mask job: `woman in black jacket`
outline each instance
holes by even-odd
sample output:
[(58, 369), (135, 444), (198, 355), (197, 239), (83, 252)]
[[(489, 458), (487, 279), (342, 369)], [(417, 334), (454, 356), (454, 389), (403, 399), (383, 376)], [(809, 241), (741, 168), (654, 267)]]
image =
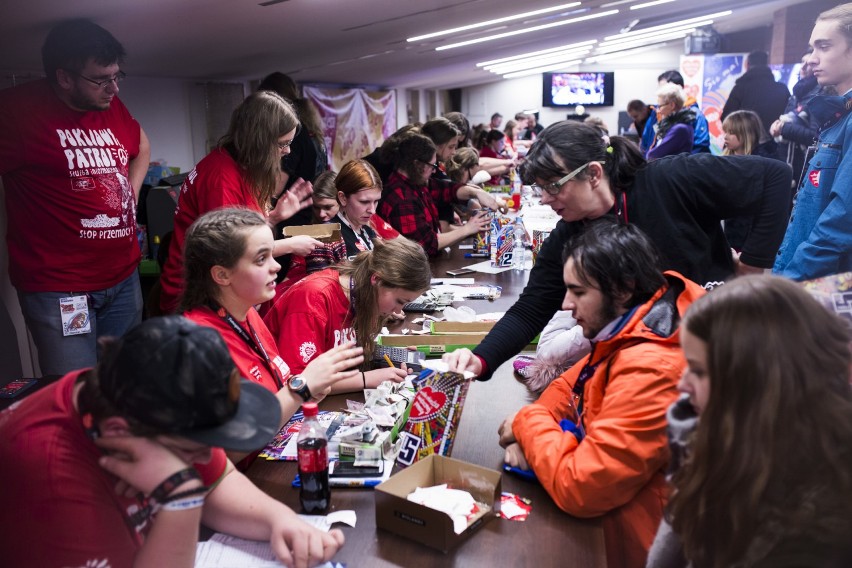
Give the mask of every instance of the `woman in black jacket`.
[[(783, 162), (752, 156), (719, 157), (707, 154), (669, 156), (647, 164), (636, 144), (620, 137), (602, 138), (593, 127), (572, 121), (564, 121), (546, 128), (527, 154), (523, 175), (526, 182), (533, 182), (541, 189), (542, 203), (549, 205), (562, 219), (543, 245), (523, 294), (474, 351), (459, 350), (445, 356), (452, 368), (468, 369), (484, 380), (502, 363), (520, 351), (545, 325), (560, 307), (566, 290), (562, 279), (562, 250), (570, 237), (583, 229), (585, 221), (612, 214), (622, 223), (634, 223), (650, 236), (662, 253), (663, 268), (676, 271), (708, 288), (736, 274), (759, 272), (771, 267), (787, 226), (791, 203), (791, 173)], [(748, 214), (756, 220), (737, 260), (732, 255), (720, 223), (722, 219)]]

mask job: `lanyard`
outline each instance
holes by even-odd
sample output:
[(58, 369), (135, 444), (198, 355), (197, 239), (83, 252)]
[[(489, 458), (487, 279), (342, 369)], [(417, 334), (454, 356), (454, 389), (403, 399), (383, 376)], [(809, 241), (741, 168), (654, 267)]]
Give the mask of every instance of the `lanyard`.
[(278, 368), (271, 360), (257, 334), (247, 318), (245, 323), (251, 332), (251, 337), (246, 331), (224, 308), (211, 305), (211, 309), (231, 327), (234, 331), (262, 360), (270, 371), (277, 384), (279, 391), (283, 386), (283, 378)]
[(616, 196), (615, 203), (615, 211), (618, 223), (621, 224), (629, 224), (629, 221), (627, 209), (626, 192), (622, 191), (619, 196)]
[(342, 210), (339, 214), (340, 219), (346, 226), (350, 228), (358, 241), (364, 246), (364, 250), (372, 250), (373, 246), (371, 240), (366, 232), (366, 227), (364, 224), (361, 228), (360, 232), (356, 232), (348, 220)]

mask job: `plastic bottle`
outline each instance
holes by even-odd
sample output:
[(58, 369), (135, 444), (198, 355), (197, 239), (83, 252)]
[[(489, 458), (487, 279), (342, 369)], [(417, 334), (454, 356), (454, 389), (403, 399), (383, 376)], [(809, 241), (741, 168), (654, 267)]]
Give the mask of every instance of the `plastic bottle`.
[(314, 514), (325, 512), (330, 504), (330, 493), (327, 448), (328, 443), (324, 429), (320, 427), (317, 419), (318, 411), (317, 403), (305, 402), (302, 407), (304, 418), (297, 441), (298, 467), (301, 484), (300, 493), (300, 501), (305, 513)]
[(512, 208), (517, 211), (521, 208), (521, 189), (522, 185), (521, 181), (520, 176), (515, 170), (512, 170), (512, 198), (513, 204)]
[(513, 268), (517, 271), (523, 271), (525, 268), (525, 250), (524, 243), (525, 231), (522, 219), (519, 215), (515, 220), (514, 225), (514, 237), (512, 261)]

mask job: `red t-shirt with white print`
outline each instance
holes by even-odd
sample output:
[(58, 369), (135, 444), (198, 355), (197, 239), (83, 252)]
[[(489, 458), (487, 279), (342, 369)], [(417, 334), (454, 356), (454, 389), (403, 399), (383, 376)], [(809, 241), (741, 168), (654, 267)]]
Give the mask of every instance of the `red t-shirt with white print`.
[(11, 281), (16, 288), (25, 292), (91, 291), (109, 288), (126, 279), (137, 267), (141, 256), (136, 233), (136, 198), (129, 181), (129, 161), (139, 154), (140, 126), (117, 97), (113, 99), (108, 110), (83, 112), (72, 109), (59, 99), (46, 80), (37, 80), (0, 92), (0, 175), (3, 181), (8, 221), (7, 238)]
[(331, 267), (310, 275), (297, 282), (278, 299), (263, 319), (277, 343), (278, 351), (293, 373), (300, 374), (309, 362), (319, 355), (343, 343), (355, 341), (355, 333), (349, 312), (350, 304), (339, 282), (339, 272)]

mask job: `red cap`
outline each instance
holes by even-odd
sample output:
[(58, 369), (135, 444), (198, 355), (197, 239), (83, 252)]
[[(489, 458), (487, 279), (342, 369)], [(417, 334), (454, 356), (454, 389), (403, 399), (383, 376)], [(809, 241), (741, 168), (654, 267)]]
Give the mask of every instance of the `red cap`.
[(305, 402), (302, 407), (303, 414), (305, 418), (309, 417), (313, 417), (318, 415), (318, 406), (316, 402)]

